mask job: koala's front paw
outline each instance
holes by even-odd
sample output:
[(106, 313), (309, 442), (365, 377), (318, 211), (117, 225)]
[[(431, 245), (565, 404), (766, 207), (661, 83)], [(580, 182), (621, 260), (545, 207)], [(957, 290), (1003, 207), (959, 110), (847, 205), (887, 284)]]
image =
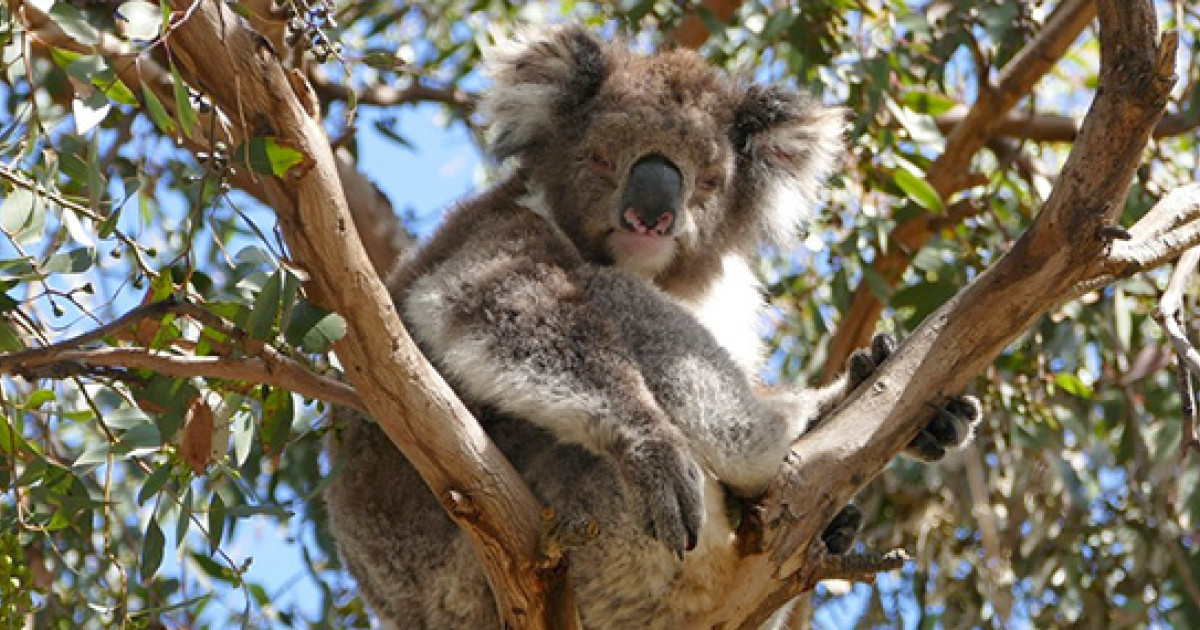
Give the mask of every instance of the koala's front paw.
[(634, 507), (643, 511), (645, 532), (661, 542), (678, 557), (682, 559), (685, 550), (689, 551), (695, 548), (704, 519), (702, 475), (700, 468), (680, 440), (650, 438), (633, 442), (619, 457), (621, 472), (632, 494), (632, 500), (637, 503)]
[(934, 416), (905, 450), (910, 456), (930, 462), (937, 461), (944, 457), (947, 449), (961, 446), (969, 441), (982, 415), (981, 406), (978, 399), (973, 396), (956, 396), (948, 399), (944, 405), (929, 404), (935, 409)]
[(847, 504), (833, 519), (822, 532), (821, 537), (828, 551), (833, 554), (843, 554), (849, 549), (861, 526), (863, 515), (860, 509), (852, 504)]
[(897, 346), (897, 342), (894, 336), (886, 333), (879, 333), (873, 337), (870, 347), (856, 350), (852, 353), (847, 362), (847, 368), (849, 383), (849, 390), (853, 390), (870, 377), (875, 371), (895, 350)]

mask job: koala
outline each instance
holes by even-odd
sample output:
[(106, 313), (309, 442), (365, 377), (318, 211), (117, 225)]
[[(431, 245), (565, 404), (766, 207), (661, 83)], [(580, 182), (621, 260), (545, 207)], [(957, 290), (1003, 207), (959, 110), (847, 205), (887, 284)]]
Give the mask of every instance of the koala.
[[(390, 280), (391, 295), (411, 335), (540, 499), (569, 530), (595, 534), (571, 550), (569, 577), (585, 627), (677, 628), (714, 604), (734, 558), (729, 499), (752, 501), (766, 489), (792, 444), (826, 415), (892, 351), (887, 336), (852, 357), (847, 374), (823, 389), (763, 389), (757, 380), (765, 353), (757, 328), (765, 301), (751, 265), (762, 244), (785, 246), (841, 152), (842, 113), (785, 88), (740, 84), (683, 49), (643, 57), (577, 27), (536, 30), (492, 53), (487, 66), (495, 84), (482, 102), (492, 155), (513, 167), (505, 179), (454, 209), (431, 239)], [(497, 627), (500, 622), (485, 574), (469, 543), (402, 455), (369, 419), (343, 414), (331, 438), (331, 456), (346, 463), (326, 493), (333, 533), (362, 594), (387, 628)], [(955, 398), (910, 447), (919, 456), (932, 459), (969, 438), (980, 411), (972, 399)], [(845, 549), (857, 526), (854, 513), (837, 517), (825, 541), (835, 552)]]

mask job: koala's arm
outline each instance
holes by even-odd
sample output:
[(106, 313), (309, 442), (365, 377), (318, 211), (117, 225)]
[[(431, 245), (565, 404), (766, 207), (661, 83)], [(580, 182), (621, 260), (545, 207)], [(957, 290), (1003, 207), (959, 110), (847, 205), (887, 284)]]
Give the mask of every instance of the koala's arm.
[[(872, 340), (871, 346), (854, 351), (847, 361), (847, 368), (834, 382), (822, 387), (796, 391), (776, 390), (764, 394), (763, 401), (777, 408), (798, 410), (802, 416), (811, 420), (804, 430), (811, 430), (819, 424), (875, 371), (897, 348), (896, 338), (889, 334), (876, 334)], [(930, 404), (932, 415), (921, 431), (905, 449), (908, 456), (928, 462), (940, 461), (949, 450), (963, 446), (972, 438), (975, 428), (982, 416), (982, 409), (978, 400), (969, 396), (949, 396), (941, 405)]]
[[(427, 355), (464, 399), (540, 425), (563, 441), (575, 443), (612, 458), (644, 515), (647, 532), (679, 554), (695, 545), (703, 519), (702, 476), (682, 433), (659, 407), (617, 325), (590, 299), (573, 250), (557, 246), (557, 238), (540, 218), (518, 219), (524, 211), (500, 212), (485, 209), (470, 213), (466, 235), (452, 230), (439, 235), (449, 253), (438, 261), (416, 261), (422, 268), (398, 297), (404, 320)], [(436, 254), (441, 245), (435, 241), (427, 248)]]

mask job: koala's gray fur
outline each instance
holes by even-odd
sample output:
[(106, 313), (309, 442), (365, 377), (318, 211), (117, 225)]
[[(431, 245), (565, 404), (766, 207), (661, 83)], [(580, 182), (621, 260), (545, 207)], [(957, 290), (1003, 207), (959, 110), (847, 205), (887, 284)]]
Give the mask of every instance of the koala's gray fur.
[[(678, 628), (722, 595), (722, 575), (735, 557), (723, 493), (752, 498), (766, 488), (793, 442), (846, 394), (855, 379), (844, 379), (825, 389), (765, 392), (755, 386), (763, 352), (757, 329), (763, 300), (750, 266), (761, 243), (784, 244), (841, 152), (842, 114), (786, 89), (739, 85), (684, 50), (641, 57), (575, 27), (539, 31), (492, 55), (489, 68), (496, 83), (483, 103), (496, 158), (516, 161), (513, 175), (453, 211), (437, 234), (393, 280), (393, 298), (415, 339), (542, 500), (571, 528), (594, 523), (598, 536), (572, 551), (569, 575), (586, 627)], [(373, 423), (344, 417), (332, 451), (347, 464), (327, 494), (333, 529), (350, 572), (384, 625), (401, 628), (495, 628), (499, 621), (486, 579), (470, 545), (407, 462)], [(966, 424), (945, 440), (960, 443), (970, 432)]]

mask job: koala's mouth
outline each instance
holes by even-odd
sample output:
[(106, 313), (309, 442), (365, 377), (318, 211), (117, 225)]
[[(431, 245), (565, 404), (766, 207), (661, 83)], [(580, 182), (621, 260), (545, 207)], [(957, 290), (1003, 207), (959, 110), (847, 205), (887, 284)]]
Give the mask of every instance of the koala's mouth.
[(677, 244), (675, 238), (652, 231), (636, 232), (617, 230), (609, 234), (608, 244), (615, 266), (644, 275), (653, 276), (666, 269), (675, 255)]

